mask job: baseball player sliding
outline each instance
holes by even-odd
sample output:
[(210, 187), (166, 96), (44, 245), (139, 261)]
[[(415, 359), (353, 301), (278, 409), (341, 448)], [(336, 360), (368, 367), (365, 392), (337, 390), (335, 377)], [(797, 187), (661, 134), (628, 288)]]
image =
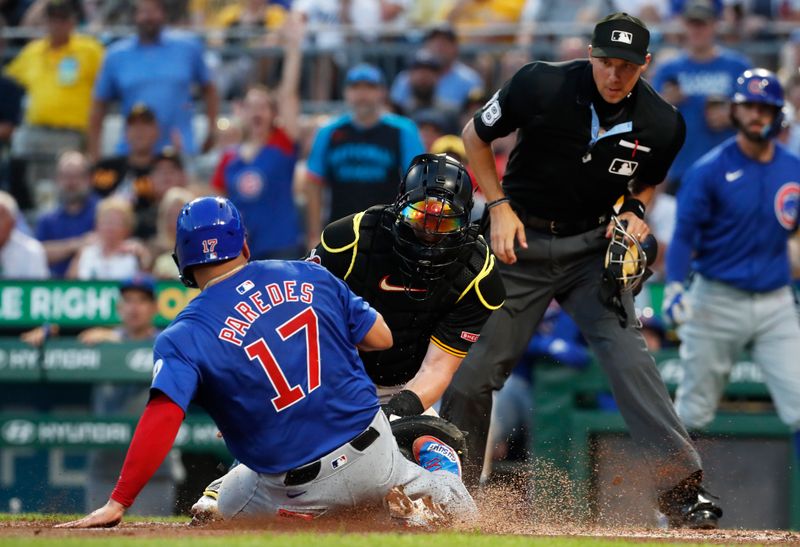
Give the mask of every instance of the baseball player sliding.
[[(382, 314), (393, 333), (394, 345), (388, 349), (360, 354), (368, 375), (377, 387), (379, 398), (389, 416), (410, 417), (432, 412), (431, 405), (441, 397), (470, 347), (479, 337), (482, 327), (494, 310), (502, 305), (506, 294), (492, 253), (469, 219), (473, 198), (471, 180), (464, 166), (447, 155), (422, 154), (414, 158), (401, 181), (399, 194), (394, 204), (374, 206), (363, 212), (337, 220), (325, 228), (320, 242), (307, 259), (324, 266)], [(210, 484), (192, 509), (193, 516), (203, 520), (216, 517), (218, 479)], [(422, 432), (432, 425), (447, 429), (448, 424), (425, 419), (413, 424), (403, 422), (402, 427), (420, 427)], [(444, 438), (455, 449), (464, 435), (457, 431), (457, 438)], [(401, 424), (395, 421), (391, 424), (396, 435)], [(434, 429), (431, 433), (443, 440), (441, 433)]]
[[(684, 376), (677, 390), (675, 405), (679, 416), (689, 429), (700, 429), (711, 422), (735, 360), (745, 347), (751, 347), (753, 360), (760, 365), (781, 419), (796, 432), (800, 427), (800, 328), (792, 294), (787, 241), (797, 228), (800, 199), (800, 159), (774, 141), (782, 126), (783, 91), (775, 75), (763, 69), (746, 70), (737, 80), (730, 113), (738, 134), (714, 149), (698, 161), (687, 174), (678, 197), (676, 232), (667, 254), (667, 284), (663, 311), (679, 328)], [(695, 274), (688, 292), (683, 289), (691, 270)]]
[(215, 421), (230, 451), (241, 463), (223, 481), (219, 494), (219, 510), (225, 519), (243, 515), (316, 517), (356, 505), (385, 501), (403, 510), (420, 501), (435, 515), (472, 516), (477, 509), (459, 478), (460, 466), (455, 450), (428, 435), (413, 442), (417, 466), (402, 456), (357, 352), (388, 349), (393, 338), (381, 315), (321, 266), (306, 262), (267, 261), (247, 263), (250, 255), (240, 214), (227, 199), (204, 197), (187, 204), (178, 218), (175, 258), (184, 283), (202, 291), (156, 340), (151, 396), (135, 432), (119, 480), (107, 504), (84, 518), (62, 526), (80, 528), (116, 525), (171, 448), (190, 401), (201, 405)]

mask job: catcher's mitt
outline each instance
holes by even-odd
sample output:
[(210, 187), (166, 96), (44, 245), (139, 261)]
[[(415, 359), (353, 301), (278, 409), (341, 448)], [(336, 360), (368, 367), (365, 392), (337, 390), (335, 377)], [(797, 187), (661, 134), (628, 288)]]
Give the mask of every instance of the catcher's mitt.
[(440, 417), (427, 415), (418, 415), (399, 418), (391, 421), (391, 428), (401, 452), (409, 460), (416, 463), (413, 455), (412, 446), (416, 439), (425, 435), (431, 435), (453, 448), (458, 454), (463, 467), (468, 455), (465, 434), (458, 427)]

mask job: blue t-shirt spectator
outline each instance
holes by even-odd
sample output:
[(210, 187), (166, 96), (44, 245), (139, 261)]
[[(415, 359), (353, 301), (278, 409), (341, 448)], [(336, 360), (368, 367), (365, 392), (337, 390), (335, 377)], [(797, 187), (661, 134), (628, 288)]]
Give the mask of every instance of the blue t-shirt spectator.
[[(93, 230), (95, 219), (95, 211), (98, 200), (97, 196), (91, 195), (86, 200), (82, 209), (75, 213), (68, 212), (62, 204), (53, 210), (45, 213), (39, 218), (36, 229), (36, 239), (43, 243), (50, 241), (67, 239), (81, 236)], [(69, 266), (71, 257), (62, 261), (50, 264), (50, 270), (53, 278), (63, 278)]]
[(686, 123), (686, 138), (685, 143), (672, 165), (668, 177), (670, 183), (679, 183), (687, 169), (704, 154), (734, 134), (733, 128), (713, 132), (706, 122), (705, 113), (707, 98), (712, 97), (730, 98), (736, 78), (745, 70), (752, 66), (744, 56), (729, 50), (721, 49), (719, 55), (712, 60), (701, 62), (692, 59), (685, 53), (661, 65), (653, 80), (653, 88), (662, 93), (666, 84), (677, 84), (685, 100), (677, 106)]
[[(158, 150), (172, 144), (172, 136), (175, 131), (179, 132), (184, 153), (192, 155), (198, 152), (192, 130), (192, 89), (195, 85), (204, 86), (210, 82), (210, 74), (203, 57), (203, 46), (196, 36), (182, 31), (163, 31), (156, 43), (142, 44), (137, 36), (121, 40), (110, 47), (97, 79), (94, 92), (95, 99), (106, 102), (121, 100), (123, 114), (127, 115), (135, 104), (143, 103), (155, 112), (159, 124), (160, 138), (156, 146)], [(116, 151), (121, 155), (128, 154), (123, 128), (122, 137)]]
[[(478, 90), (483, 90), (484, 84), (479, 74), (468, 66), (456, 60), (449, 71), (441, 75), (436, 87), (435, 98), (436, 104), (448, 109), (458, 112), (462, 109), (472, 92)], [(393, 104), (404, 105), (409, 101), (411, 94), (408, 71), (403, 71), (395, 78), (390, 91), (390, 99)]]
[(314, 141), (307, 163), (308, 173), (315, 179), (329, 186), (331, 195), (329, 218), (333, 220), (364, 210), (374, 205), (393, 202), (396, 197), (401, 176), (414, 157), (425, 152), (418, 129), (411, 119), (388, 113), (382, 115), (377, 123), (370, 127), (360, 127), (355, 123), (351, 114), (346, 114), (320, 129)]
[[(685, 11), (686, 5), (690, 3), (690, 0), (670, 0), (669, 4), (670, 16), (673, 17), (680, 17)], [(723, 0), (712, 0), (711, 4), (712, 4), (714, 10), (718, 17), (721, 16), (723, 9)]]
[(283, 130), (275, 128), (269, 140), (251, 160), (244, 159), (239, 148), (228, 149), (223, 155), (210, 184), (216, 190), (228, 196), (242, 214), (247, 230), (248, 242), (253, 259), (297, 259), (304, 254), (299, 216), (294, 203), (292, 188), (294, 172), (297, 159), (297, 146)]

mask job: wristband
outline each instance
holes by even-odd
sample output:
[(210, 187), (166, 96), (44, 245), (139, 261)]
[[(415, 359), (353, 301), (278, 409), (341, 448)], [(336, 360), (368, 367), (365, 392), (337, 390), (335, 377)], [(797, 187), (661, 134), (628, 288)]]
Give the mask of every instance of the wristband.
[(395, 415), (401, 417), (420, 415), (425, 411), (424, 407), (420, 399), (417, 394), (409, 390), (401, 390), (390, 399), (386, 406), (389, 410), (388, 415)]
[(506, 196), (490, 202), (486, 204), (486, 210), (490, 210), (494, 207), (503, 203), (508, 203), (512, 200), (510, 198)]
[(622, 204), (619, 211), (619, 215), (624, 214), (622, 213), (630, 212), (634, 214), (639, 218), (643, 220), (645, 215), (646, 208), (643, 202), (635, 198), (627, 198)]

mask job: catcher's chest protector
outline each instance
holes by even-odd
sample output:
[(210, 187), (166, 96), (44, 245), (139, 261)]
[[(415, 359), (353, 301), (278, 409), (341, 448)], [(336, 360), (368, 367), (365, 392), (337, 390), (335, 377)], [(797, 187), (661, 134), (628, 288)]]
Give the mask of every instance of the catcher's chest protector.
[(382, 386), (391, 386), (404, 384), (416, 374), (427, 351), (431, 335), (438, 321), (452, 309), (461, 294), (480, 270), (472, 274), (470, 256), (481, 254), (472, 250), (474, 244), (465, 249), (462, 258), (449, 269), (446, 276), (430, 284), (411, 279), (401, 273), (399, 261), (395, 256), (391, 231), (391, 216), (380, 207), (375, 207), (366, 211), (361, 221), (354, 266), (346, 281), (351, 290), (363, 298), (382, 314), (392, 332), (394, 340), (393, 347), (386, 351), (363, 353), (362, 359), (369, 375), (376, 384)]

